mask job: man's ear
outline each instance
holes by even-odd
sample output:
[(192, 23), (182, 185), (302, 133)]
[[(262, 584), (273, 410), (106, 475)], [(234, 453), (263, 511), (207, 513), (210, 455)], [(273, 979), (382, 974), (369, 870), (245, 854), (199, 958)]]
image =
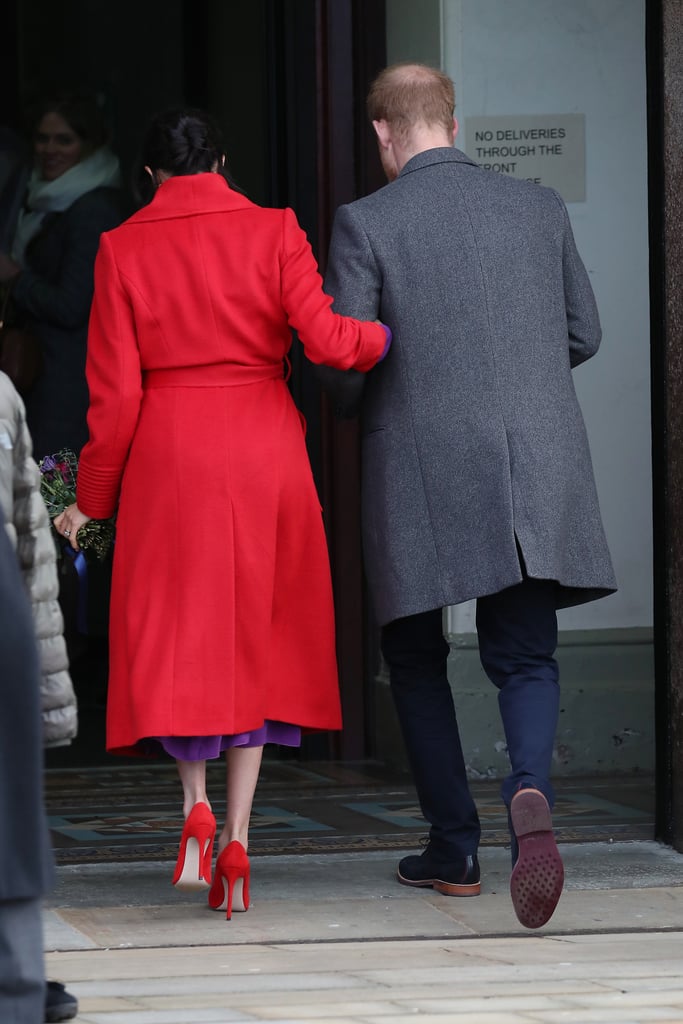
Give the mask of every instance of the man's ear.
[(454, 141), (457, 136), (459, 128), (459, 125), (456, 117), (453, 117), (453, 139)]
[(380, 120), (373, 120), (372, 124), (378, 139), (380, 146), (385, 149), (391, 144), (391, 132), (388, 124), (386, 120), (382, 119)]

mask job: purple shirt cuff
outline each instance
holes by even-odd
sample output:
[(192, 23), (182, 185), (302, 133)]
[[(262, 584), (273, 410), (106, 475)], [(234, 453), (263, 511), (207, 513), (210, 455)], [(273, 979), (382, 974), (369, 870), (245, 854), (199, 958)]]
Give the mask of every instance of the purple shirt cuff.
[(381, 325), (385, 331), (386, 339), (386, 343), (378, 362), (383, 361), (387, 354), (391, 346), (393, 337), (391, 329), (386, 325), (382, 323)]

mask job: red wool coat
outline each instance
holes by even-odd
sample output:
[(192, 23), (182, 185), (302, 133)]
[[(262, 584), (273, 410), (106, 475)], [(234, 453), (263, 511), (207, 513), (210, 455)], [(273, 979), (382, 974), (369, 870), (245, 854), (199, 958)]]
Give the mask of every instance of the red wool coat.
[(228, 734), (256, 729), (268, 718), (312, 729), (335, 729), (341, 726), (334, 642), (332, 595), (321, 510), (308, 462), (301, 421), (284, 379), (283, 362), (295, 327), (310, 360), (342, 368), (371, 369), (383, 351), (386, 336), (379, 325), (343, 318), (331, 312), (309, 245), (291, 210), (261, 209), (231, 189), (218, 174), (170, 178), (158, 190), (151, 204), (100, 240), (88, 341), (89, 441), (81, 453), (77, 497), (82, 512), (101, 519), (118, 510), (111, 608), (107, 748), (125, 754), (143, 737)]

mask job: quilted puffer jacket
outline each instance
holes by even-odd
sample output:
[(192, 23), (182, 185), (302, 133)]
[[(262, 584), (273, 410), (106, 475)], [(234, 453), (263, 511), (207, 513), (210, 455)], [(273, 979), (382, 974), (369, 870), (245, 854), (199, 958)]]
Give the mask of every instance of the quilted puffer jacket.
[(68, 668), (68, 660), (63, 632), (63, 617), (58, 601), (59, 585), (56, 566), (56, 552), (50, 523), (40, 491), (40, 473), (32, 455), (31, 439), (27, 428), (23, 403), (9, 378), (0, 371), (0, 503), (10, 538), (16, 548), (22, 572), (30, 597), (39, 649), (41, 669), (41, 702), (45, 746), (59, 746), (69, 744), (77, 730), (77, 714), (76, 699)]

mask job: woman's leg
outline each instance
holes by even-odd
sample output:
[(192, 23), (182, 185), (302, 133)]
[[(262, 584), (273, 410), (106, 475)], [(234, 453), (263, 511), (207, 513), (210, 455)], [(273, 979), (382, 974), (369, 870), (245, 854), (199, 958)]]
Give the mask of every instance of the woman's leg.
[(211, 806), (206, 793), (206, 764), (205, 760), (197, 761), (189, 761), (177, 760), (176, 762), (183, 789), (183, 812), (186, 819), (196, 803), (201, 802)]
[(181, 838), (179, 854), (172, 883), (182, 889), (196, 889), (211, 884), (211, 873), (212, 855), (216, 825), (206, 793), (206, 760), (194, 761), (187, 761), (176, 759), (176, 763), (183, 788), (183, 809), (186, 820)]
[(218, 851), (222, 851), (233, 839), (239, 841), (246, 851), (248, 844), (248, 831), (254, 795), (262, 760), (263, 746), (256, 747), (233, 747), (226, 750), (226, 820), (218, 842)]

